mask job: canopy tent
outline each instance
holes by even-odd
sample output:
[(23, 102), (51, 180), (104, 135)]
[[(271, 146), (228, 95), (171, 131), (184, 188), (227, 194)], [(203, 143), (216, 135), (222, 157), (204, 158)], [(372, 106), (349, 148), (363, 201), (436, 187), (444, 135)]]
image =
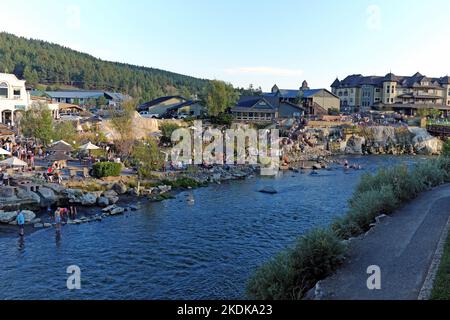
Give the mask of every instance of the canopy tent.
[(88, 143), (79, 147), (80, 150), (86, 150), (84, 151), (93, 150), (97, 150), (101, 148), (95, 145), (90, 142), (88, 142)]
[(1, 161), (0, 160), (0, 165), (4, 165), (14, 167), (23, 167), (28, 165), (27, 163), (21, 160), (16, 157), (12, 157), (5, 160)]
[(68, 143), (62, 140), (61, 140), (52, 144), (48, 149), (53, 152), (69, 152), (73, 151), (73, 147)]
[(10, 155), (12, 154), (8, 151), (2, 148), (0, 148), (0, 155)]

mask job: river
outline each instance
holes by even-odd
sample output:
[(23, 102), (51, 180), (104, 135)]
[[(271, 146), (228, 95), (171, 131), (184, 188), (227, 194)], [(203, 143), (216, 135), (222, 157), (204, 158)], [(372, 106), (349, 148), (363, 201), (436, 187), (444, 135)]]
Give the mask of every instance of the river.
[[(340, 168), (330, 171), (322, 171), (316, 176), (306, 174), (287, 172), (276, 178), (257, 177), (242, 181), (235, 181), (184, 192), (177, 194), (175, 199), (147, 205), (139, 211), (120, 216), (107, 218), (100, 222), (62, 227), (61, 239), (55, 238), (55, 231), (51, 229), (40, 230), (25, 237), (23, 244), (15, 237), (0, 238), (0, 299), (244, 299), (245, 283), (256, 267), (287, 246), (292, 245), (298, 236), (315, 227), (328, 225), (334, 217), (344, 214), (347, 203), (362, 173), (399, 162), (414, 163), (419, 158), (384, 156), (351, 157), (350, 163), (361, 164), (365, 170), (346, 173)], [(67, 277), (66, 268), (71, 265), (78, 265), (81, 270), (81, 290), (68, 290), (66, 286)], [(279, 193), (272, 195), (257, 192), (264, 186), (273, 186)], [(190, 204), (185, 200), (193, 195), (196, 203)]]

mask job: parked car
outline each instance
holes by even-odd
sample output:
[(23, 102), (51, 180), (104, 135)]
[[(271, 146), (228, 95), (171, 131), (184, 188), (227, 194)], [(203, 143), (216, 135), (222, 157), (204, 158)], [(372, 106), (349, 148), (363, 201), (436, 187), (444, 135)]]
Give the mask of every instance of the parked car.
[(140, 114), (140, 115), (145, 118), (151, 118), (156, 119), (160, 118), (160, 115), (159, 114), (151, 113), (147, 111), (142, 111), (138, 113)]
[(187, 114), (178, 114), (178, 119), (185, 119), (190, 116)]

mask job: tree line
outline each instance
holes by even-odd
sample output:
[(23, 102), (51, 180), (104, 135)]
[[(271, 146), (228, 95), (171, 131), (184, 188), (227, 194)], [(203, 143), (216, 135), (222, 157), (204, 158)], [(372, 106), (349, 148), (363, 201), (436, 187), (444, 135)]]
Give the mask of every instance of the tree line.
[(97, 89), (121, 92), (136, 98), (141, 102), (168, 95), (181, 95), (187, 98), (204, 95), (209, 84), (208, 80), (201, 79), (157, 69), (101, 60), (89, 55), (55, 44), (44, 41), (29, 39), (2, 32), (0, 32), (0, 72), (12, 73), (21, 79), (25, 79), (29, 86), (36, 87), (44, 85), (44, 89), (56, 89), (68, 86), (83, 89)]

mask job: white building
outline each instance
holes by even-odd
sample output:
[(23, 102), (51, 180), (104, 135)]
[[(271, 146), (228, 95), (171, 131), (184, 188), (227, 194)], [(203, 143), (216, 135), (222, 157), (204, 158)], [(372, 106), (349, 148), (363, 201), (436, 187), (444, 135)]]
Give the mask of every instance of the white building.
[(0, 116), (1, 114), (0, 122), (4, 124), (10, 125), (14, 126), (14, 120), (16, 112), (21, 111), (25, 111), (30, 104), (30, 96), (26, 89), (24, 80), (19, 80), (15, 75), (11, 74), (0, 73)]

